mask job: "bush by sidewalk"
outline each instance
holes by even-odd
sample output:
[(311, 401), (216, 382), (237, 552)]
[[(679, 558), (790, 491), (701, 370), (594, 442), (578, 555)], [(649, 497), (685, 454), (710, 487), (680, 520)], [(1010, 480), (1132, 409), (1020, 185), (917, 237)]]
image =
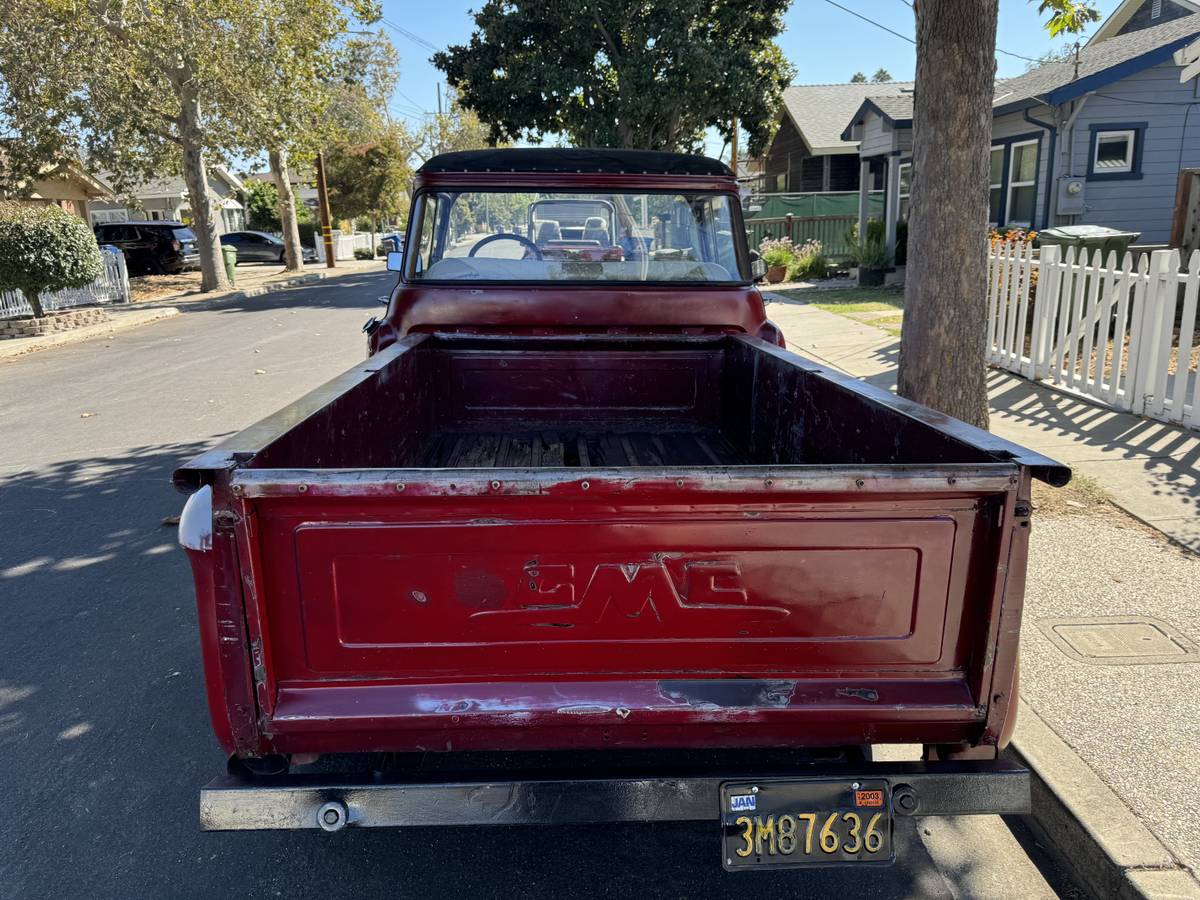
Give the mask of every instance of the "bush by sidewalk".
[(37, 319), (45, 316), (39, 296), (47, 292), (83, 287), (103, 275), (103, 264), (95, 237), (85, 222), (56, 206), (35, 206), (15, 201), (0, 202), (0, 290), (16, 290), (22, 292)]

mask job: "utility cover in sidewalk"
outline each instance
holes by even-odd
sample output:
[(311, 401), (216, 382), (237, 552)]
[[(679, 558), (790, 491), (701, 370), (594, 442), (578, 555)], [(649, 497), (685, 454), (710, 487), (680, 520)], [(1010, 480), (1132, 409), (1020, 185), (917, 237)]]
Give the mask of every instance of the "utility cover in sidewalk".
[(1088, 618), (1042, 619), (1037, 623), (1042, 632), (1066, 655), (1081, 662), (1096, 665), (1122, 665), (1164, 663), (1200, 663), (1200, 648), (1162, 620), (1141, 616), (1111, 616)]

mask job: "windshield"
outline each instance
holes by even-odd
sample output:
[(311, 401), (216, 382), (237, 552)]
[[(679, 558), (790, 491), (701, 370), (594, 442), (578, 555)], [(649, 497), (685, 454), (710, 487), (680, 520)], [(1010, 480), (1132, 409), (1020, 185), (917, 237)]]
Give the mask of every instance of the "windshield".
[(735, 243), (732, 209), (734, 197), (713, 193), (599, 193), (468, 191), (418, 194), (414, 207), (414, 233), (418, 238), (406, 263), (410, 280), (694, 282), (745, 282)]

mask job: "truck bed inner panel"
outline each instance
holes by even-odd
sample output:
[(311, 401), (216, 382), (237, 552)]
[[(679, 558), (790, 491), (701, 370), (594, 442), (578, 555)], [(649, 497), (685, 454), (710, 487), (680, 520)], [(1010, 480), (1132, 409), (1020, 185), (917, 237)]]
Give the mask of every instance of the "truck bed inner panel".
[(374, 468), (609, 467), (988, 463), (997, 457), (913, 418), (907, 418), (809, 370), (764, 344), (730, 337), (541, 339), (512, 336), (500, 340), (469, 336), (417, 335), (299, 402), (309, 409), (278, 414), (288, 428), (247, 462), (250, 468)]
[(447, 432), (434, 438), (421, 465), (426, 468), (600, 467), (679, 466), (721, 466), (749, 464), (751, 460), (719, 433), (685, 432), (669, 433), (629, 432), (566, 432), (545, 431), (518, 433)]

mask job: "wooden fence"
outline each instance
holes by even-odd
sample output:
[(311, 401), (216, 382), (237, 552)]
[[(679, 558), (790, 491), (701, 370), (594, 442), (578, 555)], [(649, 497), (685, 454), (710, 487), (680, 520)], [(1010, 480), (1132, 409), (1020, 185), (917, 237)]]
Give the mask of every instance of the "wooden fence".
[[(128, 302), (130, 298), (128, 277), (124, 254), (119, 251), (102, 249), (103, 272), (99, 278), (84, 287), (42, 294), (39, 299), (45, 311), (51, 311), (83, 306), (117, 302)], [(0, 319), (32, 315), (32, 310), (21, 292), (15, 291), (0, 291)]]
[(1140, 256), (1080, 252), (1045, 246), (1037, 256), (1028, 244), (997, 242), (988, 252), (988, 362), (1030, 378), (1047, 381), (1123, 410), (1200, 429), (1200, 391), (1197, 307), (1200, 290), (1200, 251), (1193, 252), (1184, 269), (1179, 250), (1160, 250)]
[(794, 244), (801, 244), (814, 238), (822, 243), (825, 254), (833, 259), (846, 258), (851, 255), (851, 248), (846, 235), (857, 222), (857, 215), (833, 215), (829, 216), (791, 216), (749, 219), (745, 221), (748, 242), (751, 249), (757, 249), (764, 238), (790, 237)]

